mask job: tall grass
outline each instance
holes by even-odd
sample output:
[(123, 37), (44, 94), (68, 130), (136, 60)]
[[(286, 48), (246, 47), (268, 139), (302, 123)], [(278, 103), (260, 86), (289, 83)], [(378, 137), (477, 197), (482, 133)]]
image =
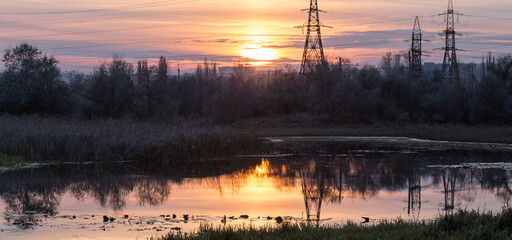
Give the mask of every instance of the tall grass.
[(306, 239), (310, 240), (325, 239), (512, 239), (512, 209), (504, 209), (501, 213), (496, 214), (462, 210), (452, 215), (443, 216), (433, 221), (424, 221), (416, 222), (400, 220), (388, 221), (375, 225), (365, 225), (350, 223), (344, 226), (323, 226), (317, 227), (304, 224), (284, 224), (277, 227), (273, 227), (269, 226), (260, 228), (246, 227), (220, 227), (202, 226), (198, 233), (188, 234), (171, 233), (161, 238), (161, 240), (181, 240), (188, 239), (192, 240), (199, 239), (205, 240), (212, 239), (248, 240), (259, 239)]
[(76, 162), (99, 161), (120, 161), (124, 160), (133, 161), (161, 162), (189, 160), (205, 160), (218, 157), (228, 157), (238, 154), (258, 152), (266, 146), (262, 140), (249, 134), (241, 134), (228, 128), (202, 126), (173, 125), (164, 123), (138, 122), (127, 120), (113, 120), (75, 121), (46, 117), (24, 116), (20, 117), (10, 116), (0, 116), (0, 153), (17, 156), (36, 161)]

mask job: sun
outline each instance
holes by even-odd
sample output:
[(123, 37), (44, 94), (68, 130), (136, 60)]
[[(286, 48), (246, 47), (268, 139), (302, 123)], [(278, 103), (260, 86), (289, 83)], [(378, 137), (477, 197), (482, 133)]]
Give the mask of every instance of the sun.
[(268, 49), (265, 45), (253, 44), (246, 44), (241, 51), (241, 55), (245, 58), (246, 58), (250, 59), (255, 61), (254, 62), (250, 62), (251, 65), (258, 66), (265, 65), (269, 63), (269, 61), (277, 59), (278, 55), (278, 53), (275, 49), (269, 48)]
[(267, 61), (276, 59), (277, 57), (277, 51), (274, 49), (267, 48), (264, 46), (259, 45), (255, 44), (249, 44), (245, 45), (241, 52), (242, 56), (248, 58), (255, 60), (263, 61)]

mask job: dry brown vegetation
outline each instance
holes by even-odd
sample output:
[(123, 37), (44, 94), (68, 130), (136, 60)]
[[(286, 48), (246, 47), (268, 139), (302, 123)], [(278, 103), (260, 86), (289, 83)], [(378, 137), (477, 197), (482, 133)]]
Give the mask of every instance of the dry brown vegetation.
[(241, 134), (227, 127), (221, 127), (174, 125), (165, 123), (139, 122), (128, 120), (96, 120), (92, 121), (68, 120), (45, 117), (26, 116), (22, 117), (2, 116), (0, 120), (0, 152), (7, 155), (17, 156), (36, 161), (76, 162), (99, 161), (140, 161), (157, 162), (203, 160), (220, 157), (229, 157), (236, 154), (253, 153), (262, 150), (265, 146), (262, 140), (249, 134)]

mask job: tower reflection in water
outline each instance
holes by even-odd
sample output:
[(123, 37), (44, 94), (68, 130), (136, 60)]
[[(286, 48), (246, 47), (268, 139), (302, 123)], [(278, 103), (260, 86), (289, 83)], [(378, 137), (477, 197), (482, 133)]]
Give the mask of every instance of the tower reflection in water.
[[(236, 159), (232, 161), (217, 161), (197, 163), (176, 164), (167, 166), (135, 165), (126, 164), (111, 166), (97, 164), (81, 166), (61, 165), (38, 169), (23, 170), (0, 173), (0, 198), (3, 202), (5, 220), (9, 223), (17, 223), (38, 222), (48, 216), (58, 215), (61, 201), (65, 197), (81, 200), (89, 199), (94, 201), (99, 207), (119, 211), (126, 210), (128, 201), (135, 199), (139, 206), (154, 207), (167, 204), (173, 197), (173, 191), (184, 185), (189, 189), (213, 189), (222, 194), (230, 191), (237, 196), (252, 184), (265, 181), (269, 196), (258, 196), (273, 199), (272, 192), (302, 196), (303, 208), (297, 210), (304, 213), (302, 217), (305, 221), (318, 224), (327, 218), (321, 214), (327, 204), (330, 210), (328, 218), (334, 217), (343, 218), (343, 210), (332, 212), (333, 207), (340, 209), (347, 204), (347, 199), (356, 199), (360, 207), (367, 200), (378, 200), (382, 192), (393, 193), (405, 192), (400, 201), (407, 202), (407, 214), (413, 219), (419, 220), (422, 207), (422, 193), (435, 194), (441, 199), (439, 209), (449, 215), (463, 203), (473, 203), (482, 191), (491, 192), (502, 204), (511, 200), (512, 192), (510, 187), (511, 171), (506, 169), (490, 168), (461, 167), (456, 164), (468, 162), (491, 162), (497, 159), (495, 155), (464, 153), (443, 153), (399, 153), (353, 153), (324, 156), (311, 154), (265, 159)], [(205, 196), (203, 203), (208, 205), (213, 196)], [(437, 215), (423, 212), (421, 217)], [(381, 208), (386, 208), (387, 202), (382, 202)], [(277, 205), (274, 213), (279, 211)], [(402, 214), (398, 211), (395, 216)], [(222, 195), (218, 198), (222, 201)]]

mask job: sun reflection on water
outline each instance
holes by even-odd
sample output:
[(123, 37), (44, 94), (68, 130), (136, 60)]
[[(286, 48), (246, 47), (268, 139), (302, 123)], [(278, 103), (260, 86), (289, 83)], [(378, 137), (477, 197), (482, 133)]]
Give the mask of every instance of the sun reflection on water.
[(269, 174), (270, 171), (269, 170), (270, 163), (269, 163), (268, 159), (263, 158), (260, 165), (257, 165), (254, 170), (255, 175), (265, 175)]

